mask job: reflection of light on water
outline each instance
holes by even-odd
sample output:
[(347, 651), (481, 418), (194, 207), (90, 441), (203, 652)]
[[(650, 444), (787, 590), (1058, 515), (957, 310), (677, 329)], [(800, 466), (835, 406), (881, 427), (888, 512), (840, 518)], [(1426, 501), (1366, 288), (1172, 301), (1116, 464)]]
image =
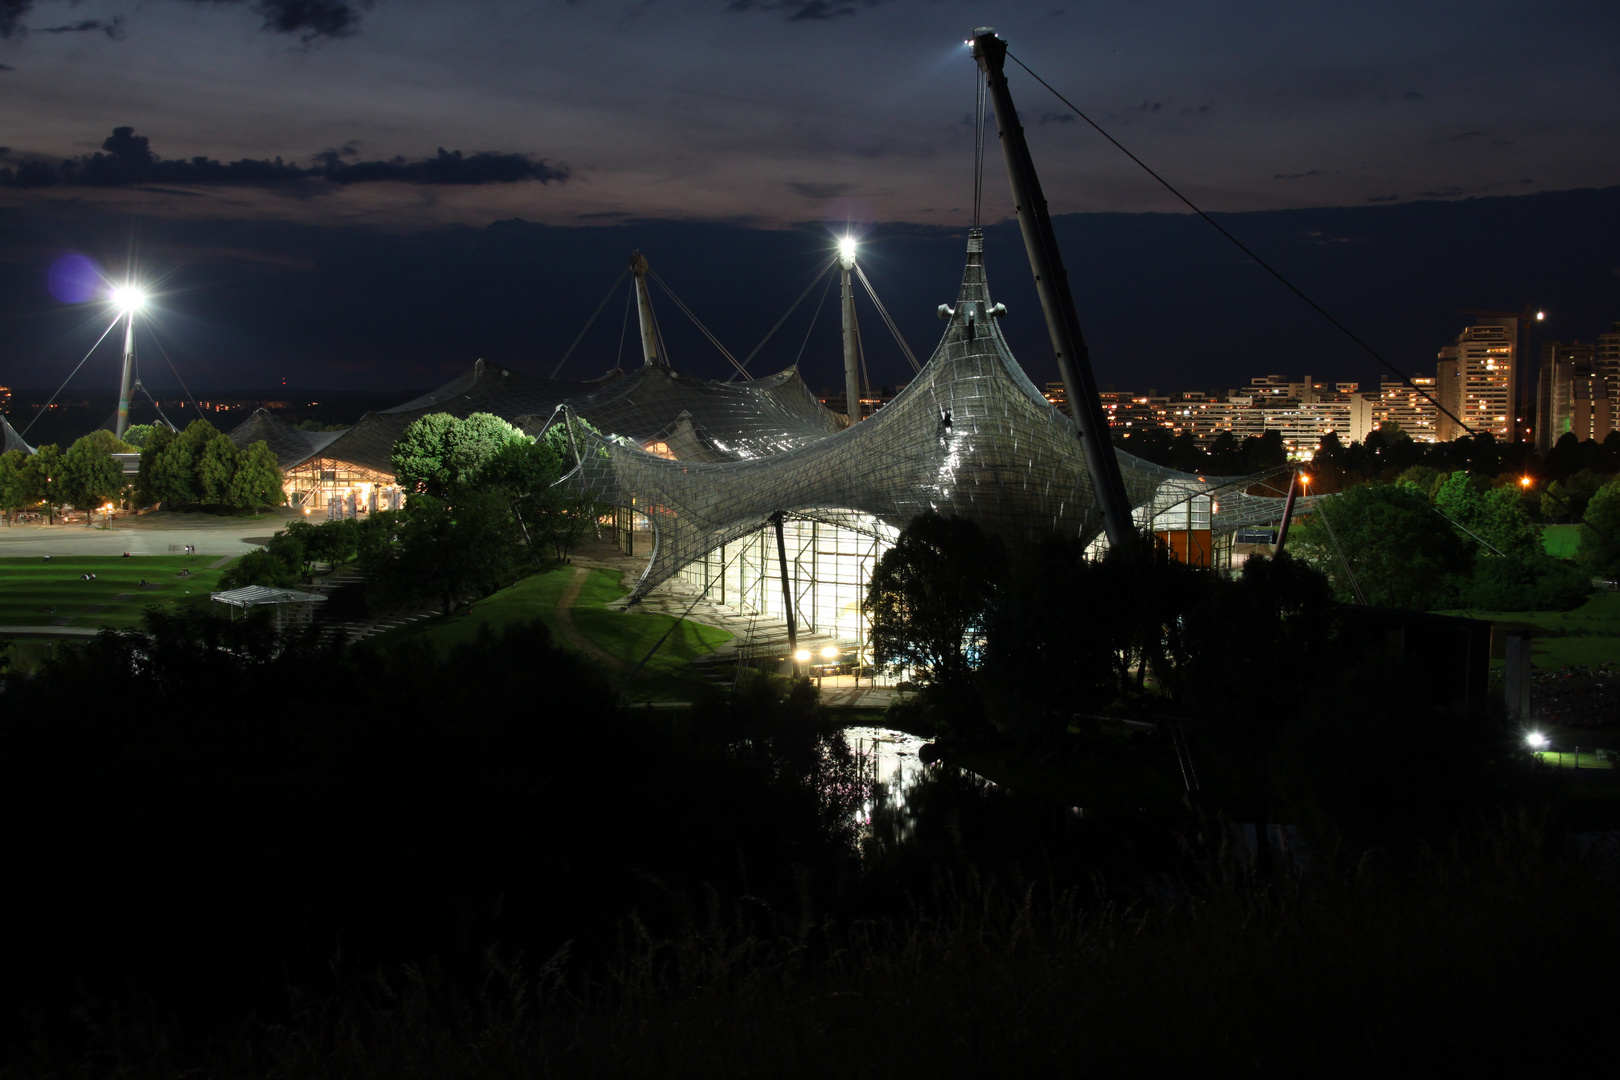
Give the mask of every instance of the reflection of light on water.
[[(893, 729), (867, 726), (851, 726), (843, 729), (844, 736), (851, 749), (861, 756), (866, 765), (866, 775), (884, 799), (884, 805), (893, 810), (903, 810), (906, 805), (906, 796), (920, 777), (925, 767), (918, 756), (919, 750), (928, 740)], [(858, 810), (857, 825), (870, 826), (874, 806), (870, 799)]]

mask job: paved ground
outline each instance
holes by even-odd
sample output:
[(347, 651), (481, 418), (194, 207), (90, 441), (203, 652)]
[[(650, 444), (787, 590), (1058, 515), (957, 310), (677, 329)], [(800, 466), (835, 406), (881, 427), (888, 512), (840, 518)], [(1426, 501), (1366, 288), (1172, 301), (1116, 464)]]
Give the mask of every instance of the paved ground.
[(198, 554), (233, 558), (254, 549), (296, 515), (286, 510), (254, 518), (218, 517), (206, 514), (157, 513), (113, 520), (111, 528), (39, 524), (0, 526), (0, 557), (90, 555), (117, 556), (127, 551), (135, 555), (170, 554), (192, 544)]

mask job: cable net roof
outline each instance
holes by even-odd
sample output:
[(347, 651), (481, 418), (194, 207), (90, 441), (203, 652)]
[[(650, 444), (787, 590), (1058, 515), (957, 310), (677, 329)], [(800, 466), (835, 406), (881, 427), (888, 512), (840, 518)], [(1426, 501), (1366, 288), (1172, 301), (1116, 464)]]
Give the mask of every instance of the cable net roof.
[(301, 430), (288, 424), (269, 410), (261, 407), (226, 434), (236, 446), (243, 449), (259, 441), (265, 441), (276, 458), (278, 467), (285, 470), (314, 456), (340, 436), (343, 432), (314, 432)]
[(841, 429), (841, 420), (818, 401), (795, 368), (748, 382), (726, 383), (679, 374), (661, 365), (647, 365), (626, 373), (616, 368), (595, 381), (577, 382), (537, 378), (479, 359), (468, 372), (429, 393), (389, 409), (368, 413), (353, 427), (295, 459), (283, 460), (276, 442), (271, 443), (284, 470), (315, 456), (344, 461), (384, 474), (392, 473), (392, 449), (411, 422), (432, 413), (448, 413), (462, 419), (474, 413), (490, 413), (532, 433), (562, 404), (598, 428), (649, 445), (661, 442), (682, 460), (727, 461), (751, 458), (803, 445)]
[(20, 434), (12, 427), (4, 416), (0, 414), (0, 452), (7, 452), (15, 449), (31, 455), (35, 449), (25, 442)]
[[(710, 551), (754, 531), (777, 512), (790, 512), (860, 529), (863, 513), (896, 530), (925, 511), (969, 518), (1016, 549), (1059, 535), (1090, 543), (1103, 529), (1075, 424), (1045, 400), (1014, 359), (993, 316), (983, 263), (982, 235), (973, 230), (957, 305), (937, 348), (919, 376), (871, 419), (796, 445), (796, 434), (786, 429), (776, 434), (777, 452), (734, 461), (674, 460), (646, 452), (635, 441), (599, 435), (570, 422), (580, 464), (567, 480), (607, 503), (646, 513), (655, 535), (653, 554), (635, 592), (638, 597)], [(1216, 531), (1238, 527), (1239, 517), (1257, 510), (1238, 490), (1250, 479), (1197, 477), (1119, 453), (1118, 457), (1131, 505), (1153, 514), (1193, 496), (1228, 492)], [(1282, 500), (1260, 498), (1273, 518)], [(760, 448), (772, 445), (772, 436), (752, 436)]]

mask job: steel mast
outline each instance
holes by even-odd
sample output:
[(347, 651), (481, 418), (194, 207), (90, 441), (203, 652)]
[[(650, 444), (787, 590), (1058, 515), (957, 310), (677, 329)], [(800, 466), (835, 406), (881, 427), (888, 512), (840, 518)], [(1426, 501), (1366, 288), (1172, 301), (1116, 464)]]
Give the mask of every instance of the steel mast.
[(661, 355), (657, 331), (646, 280), (649, 261), (638, 251), (633, 254), (629, 264), (633, 275), (633, 287), (637, 299), (639, 323), (644, 356), (644, 365), (669, 367), (667, 357)]
[(1130, 553), (1136, 533), (1130, 506), (1075, 309), (1047, 207), (1003, 70), (1008, 45), (990, 28), (976, 28), (970, 43), (973, 56), (984, 73), (995, 114), (1018, 218), (1072, 414), (1081, 438), (1097, 503), (1103, 513), (1105, 534), (1111, 547)]
[(852, 238), (846, 238), (840, 242), (839, 256), (841, 279), (842, 336), (846, 397), (846, 409), (851, 427), (863, 418), (859, 353), (859, 334), (852, 287), (851, 273), (855, 265), (855, 244)]
[(121, 441), (129, 425), (129, 411), (134, 382), (135, 360), (135, 350), (133, 328), (136, 305), (132, 302), (125, 306), (124, 316), (126, 324), (123, 351), (121, 384), (114, 433), (115, 437)]

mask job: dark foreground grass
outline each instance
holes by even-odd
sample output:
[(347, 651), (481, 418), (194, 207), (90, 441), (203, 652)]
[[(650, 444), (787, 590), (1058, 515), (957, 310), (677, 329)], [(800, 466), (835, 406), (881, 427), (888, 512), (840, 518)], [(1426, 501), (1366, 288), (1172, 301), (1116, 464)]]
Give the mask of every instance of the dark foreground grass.
[(1199, 881), (1165, 882), (1160, 901), (1126, 904), (1034, 889), (1010, 894), (966, 878), (940, 881), (907, 917), (842, 925), (794, 923), (751, 901), (698, 918), (675, 940), (655, 940), (631, 923), (611, 969), (586, 981), (566, 976), (567, 959), (488, 956), (482, 979), (456, 985), (430, 969), (405, 968), (347, 982), (328, 992), (291, 991), (284, 1015), (196, 1031), (141, 1013), (86, 1007), (68, 1038), (24, 1046), (11, 1075), (258, 1078), (733, 1077), (1012, 1077), (1521, 1075), (1608, 1076), (1610, 994), (1598, 989), (1620, 954), (1613, 867), (1510, 823), (1483, 840), (1400, 865), (1375, 853), (1341, 862), (1323, 858), (1305, 879), (1256, 877), (1230, 851), (1204, 860)]
[[(136, 625), (147, 606), (170, 608), (206, 604), (209, 593), (215, 590), (222, 569), (209, 569), (219, 556), (199, 555), (159, 555), (124, 558), (116, 556), (0, 557), (0, 625), (99, 627), (128, 628)], [(191, 570), (189, 579), (178, 576), (181, 570)], [(95, 573), (95, 580), (83, 580), (85, 573)]]
[[(667, 632), (669, 636), (628, 690), (633, 700), (691, 700), (704, 684), (690, 673), (690, 661), (709, 653), (732, 636), (726, 631), (656, 613), (608, 610), (608, 604), (626, 595), (618, 573), (595, 569), (588, 571), (572, 608), (572, 621), (578, 633), (623, 666), (613, 674), (623, 678)], [(377, 637), (375, 643), (384, 649), (415, 640), (431, 643), (442, 656), (457, 646), (475, 641), (483, 628), (498, 633), (508, 626), (536, 619), (545, 622), (557, 641), (567, 646), (569, 637), (560, 631), (557, 605), (578, 572), (571, 566), (558, 566), (531, 575), (450, 616), (418, 622)]]

